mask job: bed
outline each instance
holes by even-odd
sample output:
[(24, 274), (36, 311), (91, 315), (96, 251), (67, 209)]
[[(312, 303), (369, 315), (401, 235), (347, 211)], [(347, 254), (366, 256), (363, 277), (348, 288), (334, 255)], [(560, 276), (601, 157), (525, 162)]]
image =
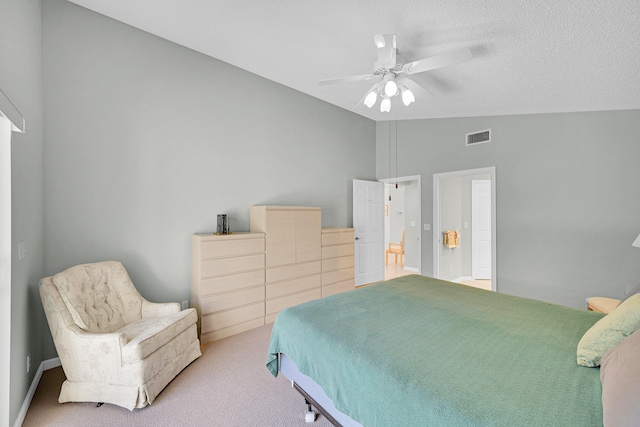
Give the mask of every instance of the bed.
[(602, 426), (603, 418), (600, 370), (576, 365), (576, 347), (582, 336), (605, 315), (478, 289), (417, 275), (403, 277), (286, 309), (279, 314), (274, 324), (267, 359), (267, 367), (275, 377), (281, 371), (306, 398), (328, 416), (335, 425), (394, 426), (426, 425), (431, 426)]

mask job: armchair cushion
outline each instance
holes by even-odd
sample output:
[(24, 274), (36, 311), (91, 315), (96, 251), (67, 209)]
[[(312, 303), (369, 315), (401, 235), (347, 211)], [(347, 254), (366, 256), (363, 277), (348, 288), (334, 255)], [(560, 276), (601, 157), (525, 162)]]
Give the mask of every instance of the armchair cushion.
[(191, 308), (168, 316), (161, 317), (145, 318), (126, 326), (119, 331), (125, 336), (126, 343), (122, 350), (122, 355), (123, 363), (129, 363), (142, 360), (146, 358), (152, 353), (169, 342), (190, 326), (197, 322), (197, 315), (195, 309)]

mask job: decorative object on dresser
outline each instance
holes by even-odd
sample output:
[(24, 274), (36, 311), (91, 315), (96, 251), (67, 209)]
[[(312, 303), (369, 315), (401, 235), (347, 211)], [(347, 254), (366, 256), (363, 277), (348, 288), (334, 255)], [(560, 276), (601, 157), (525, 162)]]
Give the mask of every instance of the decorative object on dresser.
[(322, 256), (321, 241), (321, 209), (316, 207), (270, 206), (251, 206), (250, 211), (250, 231), (265, 233), (266, 269), (265, 323), (273, 322), (279, 311), (287, 307), (315, 299), (321, 298), (321, 260)]
[(263, 325), (265, 313), (265, 237), (264, 233), (237, 233), (222, 235), (207, 233), (191, 235), (191, 306), (198, 310), (200, 338), (203, 344)]
[(354, 228), (324, 228), (321, 230), (322, 236), (322, 297), (324, 297), (354, 289), (355, 285), (354, 260)]
[(231, 234), (230, 232), (228, 220), (228, 216), (225, 214), (218, 214), (217, 217), (217, 230), (216, 234), (218, 235), (225, 234)]

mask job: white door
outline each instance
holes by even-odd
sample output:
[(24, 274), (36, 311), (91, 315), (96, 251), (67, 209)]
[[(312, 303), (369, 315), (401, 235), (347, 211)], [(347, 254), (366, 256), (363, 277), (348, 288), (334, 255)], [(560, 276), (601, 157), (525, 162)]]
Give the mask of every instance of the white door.
[(353, 221), (354, 233), (355, 285), (359, 286), (384, 280), (384, 192), (383, 183), (359, 180), (353, 180)]
[(492, 247), (491, 243), (492, 235), (491, 225), (492, 221), (491, 209), (492, 205), (491, 200), (491, 180), (472, 180), (472, 275), (474, 279), (491, 279), (491, 270), (492, 262), (491, 257)]

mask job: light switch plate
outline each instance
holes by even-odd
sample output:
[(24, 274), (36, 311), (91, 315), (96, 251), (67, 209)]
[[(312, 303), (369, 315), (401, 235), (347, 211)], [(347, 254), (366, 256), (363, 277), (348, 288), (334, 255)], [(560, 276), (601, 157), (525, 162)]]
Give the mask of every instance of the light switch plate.
[(19, 261), (23, 260), (26, 254), (25, 243), (24, 241), (18, 243), (18, 259)]

